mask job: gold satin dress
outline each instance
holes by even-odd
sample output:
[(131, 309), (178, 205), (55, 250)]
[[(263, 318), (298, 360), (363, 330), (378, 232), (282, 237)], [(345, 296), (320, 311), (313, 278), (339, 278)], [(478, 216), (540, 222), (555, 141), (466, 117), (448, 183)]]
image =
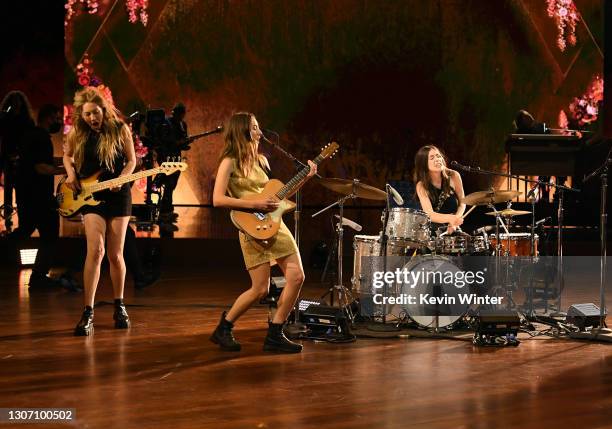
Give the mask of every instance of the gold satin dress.
[[(271, 239), (264, 242), (255, 239), (239, 230), (239, 239), (245, 263), (247, 269), (266, 263), (274, 262), (278, 259), (298, 252), (297, 245), (291, 233), (282, 220), (278, 233)], [(229, 179), (228, 186), (228, 192), (231, 197), (240, 198), (248, 194), (261, 193), (269, 179), (262, 167), (257, 162), (245, 178), (238, 168), (234, 160), (234, 167)]]

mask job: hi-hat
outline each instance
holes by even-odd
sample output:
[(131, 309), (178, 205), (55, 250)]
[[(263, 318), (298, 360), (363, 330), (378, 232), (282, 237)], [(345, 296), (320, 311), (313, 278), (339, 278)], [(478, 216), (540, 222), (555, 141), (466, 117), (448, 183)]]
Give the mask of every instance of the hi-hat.
[[(511, 217), (515, 216), (531, 214), (531, 212), (529, 211), (519, 210), (515, 210), (510, 208), (502, 210), (497, 212), (503, 217)], [(487, 212), (486, 215), (494, 216), (497, 214), (494, 212)]]
[(509, 201), (517, 197), (523, 193), (519, 191), (507, 190), (499, 190), (497, 191), (482, 191), (474, 192), (464, 197), (461, 201), (462, 204), (471, 205), (482, 205), (495, 204)]
[(361, 198), (376, 200), (386, 200), (387, 196), (386, 192), (375, 187), (361, 183), (361, 182), (348, 179), (332, 178), (322, 178), (317, 181), (325, 187), (333, 191), (344, 195), (348, 195), (352, 193)]

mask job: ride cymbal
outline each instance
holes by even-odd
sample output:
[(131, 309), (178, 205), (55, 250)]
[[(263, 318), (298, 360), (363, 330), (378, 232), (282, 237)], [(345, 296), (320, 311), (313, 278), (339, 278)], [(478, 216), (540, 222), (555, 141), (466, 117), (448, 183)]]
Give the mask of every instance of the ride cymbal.
[(386, 192), (375, 187), (361, 183), (361, 182), (348, 179), (332, 178), (323, 178), (318, 180), (319, 183), (325, 187), (333, 191), (344, 195), (348, 195), (354, 193), (357, 197), (362, 198), (376, 200), (386, 200), (387, 196)]

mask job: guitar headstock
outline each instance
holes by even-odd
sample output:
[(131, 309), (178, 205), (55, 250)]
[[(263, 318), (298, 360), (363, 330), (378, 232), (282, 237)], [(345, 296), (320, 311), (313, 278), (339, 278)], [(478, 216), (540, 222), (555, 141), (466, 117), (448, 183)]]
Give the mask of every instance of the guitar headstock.
[(187, 168), (187, 163), (183, 162), (173, 162), (167, 161), (169, 162), (163, 162), (159, 167), (160, 171), (165, 174), (168, 175), (178, 171), (185, 171)]
[(323, 159), (330, 158), (337, 153), (339, 149), (339, 145), (335, 142), (332, 142), (328, 144), (322, 149), (320, 156)]

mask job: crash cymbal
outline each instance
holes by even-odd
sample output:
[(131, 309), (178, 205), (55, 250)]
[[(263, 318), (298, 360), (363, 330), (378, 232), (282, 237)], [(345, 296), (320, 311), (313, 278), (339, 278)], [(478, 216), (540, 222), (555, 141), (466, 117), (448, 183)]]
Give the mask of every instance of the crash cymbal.
[[(511, 209), (505, 209), (497, 212), (503, 217), (511, 217), (520, 215), (524, 215), (531, 214), (531, 212), (529, 211), (520, 210), (516, 210), (509, 208)], [(497, 214), (494, 212), (487, 212), (486, 215), (494, 216)]]
[(474, 192), (464, 197), (460, 202), (467, 205), (480, 205), (495, 204), (509, 201), (517, 197), (523, 193), (519, 191), (507, 190), (499, 190), (497, 191), (482, 191)]
[(388, 197), (386, 193), (378, 188), (348, 179), (332, 178), (322, 178), (318, 180), (321, 185), (333, 191), (344, 195), (348, 195), (354, 193), (357, 197), (362, 198), (376, 200), (384, 200)]

